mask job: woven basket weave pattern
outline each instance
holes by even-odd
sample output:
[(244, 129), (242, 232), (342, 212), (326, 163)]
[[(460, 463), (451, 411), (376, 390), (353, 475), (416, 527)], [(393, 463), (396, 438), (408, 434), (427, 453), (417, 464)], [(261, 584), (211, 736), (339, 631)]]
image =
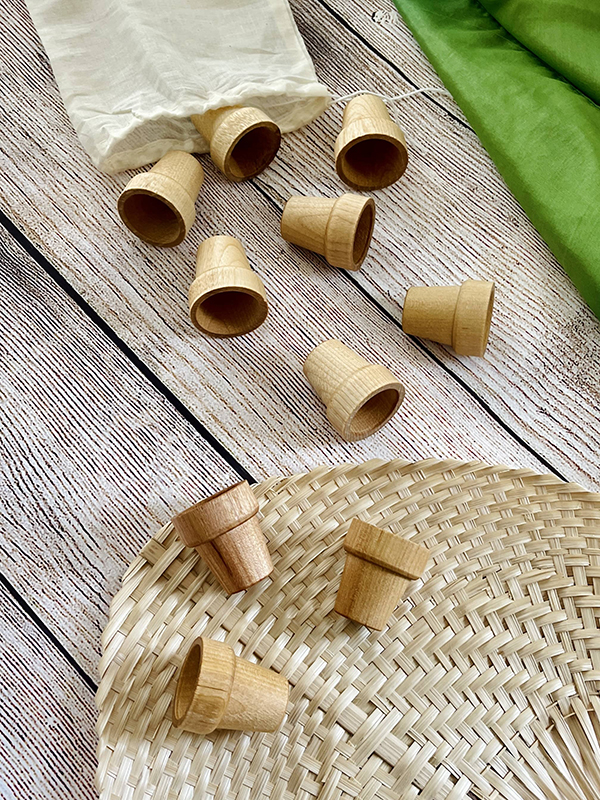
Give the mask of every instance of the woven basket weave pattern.
[[(287, 479), (273, 478), (255, 487), (275, 568), (274, 575), (246, 591), (227, 598), (194, 550), (184, 548), (168, 525), (153, 538), (130, 567), (113, 602), (103, 639), (102, 680), (97, 694), (99, 746), (98, 783), (102, 800), (187, 800), (191, 798), (305, 800), (444, 798), (521, 796), (512, 787), (517, 746), (535, 744), (535, 721), (548, 726), (552, 709), (568, 715), (574, 697), (587, 706), (600, 685), (600, 497), (546, 475), (472, 463), (430, 460), (418, 463), (378, 461), (317, 470)], [(192, 638), (201, 634), (229, 642), (237, 654), (282, 672), (292, 684), (288, 714), (280, 730), (274, 734), (217, 732), (205, 738), (171, 727), (174, 676)], [(332, 612), (344, 561), (342, 541), (353, 516), (389, 529), (430, 548), (431, 557), (422, 581), (415, 582), (383, 632), (373, 632)]]

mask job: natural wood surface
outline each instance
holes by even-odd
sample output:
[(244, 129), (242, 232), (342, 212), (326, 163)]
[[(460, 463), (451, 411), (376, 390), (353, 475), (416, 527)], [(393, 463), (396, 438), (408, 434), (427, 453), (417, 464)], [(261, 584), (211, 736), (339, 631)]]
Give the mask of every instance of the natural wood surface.
[[(30, 103), (44, 95), (48, 101), (43, 124), (23, 112), (28, 103), (22, 95), (4, 105), (4, 112), (12, 117), (9, 142), (11, 156), (1, 185), (13, 219), (102, 317), (201, 422), (219, 435), (221, 443), (255, 476), (307, 468), (318, 463), (365, 459), (371, 456), (419, 458), (428, 455), (447, 455), (544, 468), (534, 454), (528, 452), (497, 423), (474, 397), (402, 334), (399, 325), (391, 321), (346, 277), (323, 267), (317, 259), (292, 250), (282, 243), (277, 229), (280, 211), (254, 186), (245, 182), (237, 187), (238, 201), (231, 204), (231, 186), (208, 164), (200, 219), (177, 251), (164, 252), (122, 237), (111, 202), (93, 203), (94, 197), (109, 198), (127, 178), (110, 178), (95, 171), (77, 143), (48, 70), (39, 69), (39, 60), (45, 58), (30, 23), (21, 25), (21, 65), (33, 81)], [(382, 361), (413, 391), (394, 421), (377, 438), (349, 447), (323, 425), (323, 416), (312, 400), (310, 388), (301, 376), (301, 364), (312, 347), (331, 336), (361, 348), (367, 343), (371, 360)], [(195, 249), (202, 237), (223, 232), (224, 219), (244, 244), (251, 243), (258, 271), (273, 299), (269, 322), (254, 334), (231, 343), (211, 343), (190, 332), (183, 312)], [(274, 165), (295, 161), (294, 146), (302, 151), (302, 140), (313, 128), (288, 139)], [(233, 371), (246, 377), (232, 392), (228, 376)], [(67, 206), (54, 207), (57, 192), (70, 199)], [(51, 176), (59, 176), (62, 188), (50, 187)], [(28, 131), (28, 141), (16, 135), (21, 128)], [(585, 478), (580, 459), (575, 475)], [(321, 172), (333, 173), (325, 159)], [(294, 320), (295, 337), (290, 338), (290, 320)], [(198, 392), (198, 375), (203, 375), (202, 392)], [(305, 167), (295, 163), (294, 170), (306, 173)], [(288, 174), (289, 186), (298, 178)], [(319, 125), (329, 125), (327, 116)]]
[(175, 516), (173, 520), (175, 531), (186, 546), (196, 548), (224, 589), (229, 594), (239, 592), (257, 583), (272, 572), (273, 566), (265, 537), (262, 532), (258, 518), (258, 503), (247, 482), (243, 480), (203, 500)]
[(192, 644), (179, 673), (174, 701), (173, 720), (175, 725), (202, 734), (212, 733), (216, 729), (253, 731), (274, 731), (281, 725), (287, 708), (289, 693), (289, 684), (285, 677), (272, 670), (236, 656), (230, 645), (204, 637), (199, 637)]
[[(0, 45), (3, 80), (0, 203), (9, 230), (0, 237), (2, 369), (0, 373), (0, 493), (2, 576), (30, 623), (9, 612), (5, 640), (15, 645), (3, 679), (14, 705), (5, 706), (4, 743), (0, 797), (92, 797), (93, 747), (91, 699), (77, 681), (92, 685), (107, 607), (125, 566), (155, 529), (192, 503), (240, 479), (301, 471), (318, 464), (381, 457), (458, 457), (549, 470), (593, 488), (599, 488), (600, 327), (515, 202), (451, 98), (442, 95), (420, 96), (389, 108), (407, 136), (408, 170), (395, 185), (374, 194), (377, 216), (373, 240), (359, 273), (331, 269), (320, 257), (281, 240), (279, 228), (282, 209), (291, 195), (337, 197), (346, 190), (334, 171), (333, 145), (341, 126), (342, 105), (334, 106), (310, 127), (285, 137), (277, 157), (256, 179), (232, 186), (204, 156), (206, 179), (196, 207), (196, 220), (183, 244), (166, 252), (145, 244), (125, 229), (117, 213), (117, 198), (133, 175), (107, 177), (93, 169), (73, 132), (36, 33), (21, 1), (1, 4), (6, 26)], [(388, 0), (293, 0), (292, 7), (321, 79), (338, 95), (364, 88), (393, 94), (440, 83)], [(406, 387), (406, 401), (390, 423), (376, 437), (348, 444), (333, 431), (301, 369), (307, 354), (328, 338), (340, 339), (370, 361), (387, 365)], [(272, 304), (267, 322), (253, 333), (232, 341), (207, 339), (192, 328), (186, 311), (198, 244), (211, 235), (239, 237)], [(497, 281), (496, 304), (486, 359), (460, 358), (443, 346), (406, 337), (401, 328), (403, 298), (410, 285), (460, 285), (466, 278)], [(49, 723), (28, 733), (16, 725), (17, 710), (33, 704)], [(25, 670), (36, 664), (35, 681)]]
[(202, 115), (192, 115), (191, 119), (194, 125), (208, 143), (212, 160), (229, 180), (238, 181), (252, 178), (264, 170), (271, 162), (276, 155), (281, 142), (281, 133), (279, 127), (259, 108), (232, 106), (209, 111)]
[(122, 571), (151, 534), (179, 511), (237, 479), (236, 472), (95, 324), (5, 232), (0, 229), (0, 337), (3, 367), (0, 373), (0, 502), (2, 571), (82, 668), (93, 676), (100, 652), (99, 641), (110, 598), (118, 588)]
[(391, 120), (390, 115), (382, 99), (369, 94), (364, 94), (350, 100), (344, 110), (341, 130), (336, 139), (334, 147), (334, 159), (337, 173), (344, 183), (359, 191), (382, 189), (396, 182), (405, 172), (408, 160), (405, 138), (399, 126)]
[[(439, 94), (401, 101), (394, 115), (406, 134), (410, 162), (404, 177), (390, 188), (376, 194), (378, 220), (369, 257), (354, 281), (397, 321), (401, 320), (402, 301), (409, 286), (459, 283), (468, 278), (497, 281), (495, 320), (485, 361), (455, 358), (449, 350), (435, 344), (425, 345), (435, 359), (480, 397), (487, 407), (515, 433), (564, 475), (592, 488), (599, 485), (597, 409), (600, 404), (600, 322), (594, 317), (505, 186), (492, 163), (451, 98)], [(298, 22), (322, 79), (339, 94), (372, 87), (391, 95), (415, 88), (442, 85), (388, 0), (326, 0), (301, 0), (294, 5)], [(303, 167), (314, 151), (333, 157), (332, 142), (340, 127), (341, 110), (339, 105), (304, 132), (286, 137), (281, 158), (258, 181), (281, 204), (291, 194), (308, 194), (315, 180)], [(326, 160), (317, 179), (320, 191), (340, 191)], [(360, 65), (353, 69), (347, 61), (359, 52)], [(363, 44), (357, 46), (352, 31), (358, 31)]]
[(4, 800), (64, 800), (70, 798), (93, 800), (97, 797), (94, 786), (95, 748), (95, 731), (94, 685), (77, 671), (54, 646), (54, 642), (32, 620), (2, 583), (0, 587), (0, 779), (0, 797)]
[[(439, 105), (418, 98), (411, 101), (410, 115), (401, 121), (410, 126), (413, 160), (403, 179), (377, 197), (381, 215), (393, 224), (378, 225), (370, 256), (356, 281), (400, 321), (399, 302), (409, 285), (425, 283), (434, 285), (469, 277), (498, 278), (497, 325), (492, 334), (490, 353), (484, 363), (458, 362), (444, 348), (430, 348), (445, 367), (436, 367), (426, 358), (428, 382), (435, 378), (463, 397), (467, 409), (473, 402), (448, 376), (448, 368), (482, 398), (482, 403), (562, 474), (591, 486), (600, 478), (592, 416), (598, 403), (598, 324), (552, 260), (496, 174), (474, 135), (440, 111)], [(44, 57), (29, 22), (20, 22), (19, 63), (30, 79), (8, 94), (5, 105), (8, 161), (2, 187), (16, 221), (90, 298), (107, 319), (152, 366), (148, 328), (156, 322), (151, 338), (179, 339), (182, 286), (190, 279), (176, 278), (175, 297), (163, 296), (163, 308), (145, 307), (173, 271), (173, 263), (141, 245), (123, 249), (107, 204), (89, 211), (90, 197), (105, 198), (119, 179), (109, 179), (95, 173), (76, 142), (48, 73), (38, 65)], [(310, 128), (286, 138), (279, 158), (257, 180), (262, 187), (267, 176), (283, 202), (290, 193), (315, 191), (306, 169), (307, 160), (323, 159), (318, 188), (340, 188), (327, 159), (339, 123), (333, 109)], [(339, 72), (327, 60), (346, 59), (357, 48), (351, 35), (316, 2), (298, 8), (298, 21), (324, 79), (339, 90)], [(198, 227), (178, 250), (188, 264), (199, 233), (223, 233), (222, 220), (230, 215), (229, 184), (211, 177)], [(392, 91), (398, 89), (398, 73), (369, 54), (364, 63), (344, 71), (344, 80)], [(271, 226), (268, 208), (260, 196), (246, 196), (253, 188), (244, 183), (244, 216), (238, 231), (251, 242), (257, 227), (245, 223), (262, 215), (265, 228)], [(188, 348), (181, 344), (184, 369), (160, 362), (156, 368), (173, 389), (191, 390)], [(338, 291), (336, 278), (314, 270), (315, 263), (294, 254), (301, 270), (334, 296)], [(43, 123), (25, 112), (42, 97), (46, 98)], [(519, 463), (494, 446), (483, 458)], [(459, 436), (440, 449), (462, 456)], [(416, 360), (424, 357), (409, 341), (398, 343)], [(562, 361), (572, 364), (570, 383), (560, 380)], [(436, 436), (425, 442), (417, 431), (417, 450), (436, 446)], [(215, 392), (204, 398), (212, 412), (221, 405)], [(415, 431), (409, 431), (406, 456), (414, 456)], [(72, 199), (56, 209), (57, 190)], [(331, 449), (323, 455), (331, 459), (349, 456)], [(55, 174), (64, 188), (50, 187), (48, 179)], [(514, 307), (526, 309), (522, 319), (514, 320)], [(102, 281), (98, 280), (97, 260), (104, 264)], [(106, 264), (125, 263), (124, 270), (109, 269)], [(398, 338), (397, 325), (386, 326), (393, 338)], [(510, 287), (510, 303), (501, 290), (506, 282)], [(232, 359), (226, 354), (220, 365), (229, 368)], [(224, 210), (217, 214), (215, 199), (218, 195)], [(552, 351), (541, 345), (545, 340), (556, 343)], [(285, 460), (290, 449), (283, 447), (278, 454)], [(486, 266), (491, 252), (494, 256), (493, 270)], [(302, 440), (294, 442), (295, 451), (303, 450)], [(265, 242), (265, 248), (272, 258), (272, 242)], [(575, 364), (572, 353), (586, 353)], [(74, 169), (64, 170), (70, 157)], [(378, 319), (370, 304), (371, 320)], [(474, 257), (481, 270), (473, 271)]]

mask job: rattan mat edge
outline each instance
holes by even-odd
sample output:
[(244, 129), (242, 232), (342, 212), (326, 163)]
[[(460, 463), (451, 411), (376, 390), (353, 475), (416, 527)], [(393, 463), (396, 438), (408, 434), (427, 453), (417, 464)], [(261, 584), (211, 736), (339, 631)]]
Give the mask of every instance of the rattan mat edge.
[[(536, 746), (536, 726), (549, 724), (553, 713), (570, 714), (575, 700), (589, 707), (600, 687), (600, 496), (548, 475), (473, 462), (430, 460), (414, 463), (399, 460), (322, 468), (288, 478), (274, 477), (254, 486), (275, 566), (272, 578), (227, 599), (194, 551), (182, 547), (168, 524), (151, 539), (130, 566), (111, 605), (100, 666), (97, 781), (101, 800), (258, 800), (262, 798), (340, 800), (379, 798), (386, 800), (520, 797), (514, 777), (526, 749)], [(217, 733), (204, 737), (171, 728), (170, 713), (175, 674), (187, 644), (199, 633), (230, 642), (238, 654), (283, 672), (292, 684), (289, 710), (281, 730), (273, 734)], [(343, 564), (342, 538), (355, 515), (426, 545), (432, 554), (424, 579), (416, 582), (384, 631), (375, 633), (337, 616), (332, 610)]]

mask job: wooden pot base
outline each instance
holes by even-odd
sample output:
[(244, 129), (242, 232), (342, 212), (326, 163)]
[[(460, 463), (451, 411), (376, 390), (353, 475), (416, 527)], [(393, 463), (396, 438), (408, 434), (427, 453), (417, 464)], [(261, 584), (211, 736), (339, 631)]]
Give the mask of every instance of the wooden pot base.
[(330, 340), (322, 343), (312, 350), (304, 364), (304, 374), (326, 406), (328, 419), (346, 441), (355, 441), (368, 437), (383, 427), (396, 413), (404, 398), (405, 389), (395, 376), (384, 366), (370, 363), (337, 340)]
[(195, 219), (195, 203), (204, 179), (203, 167), (193, 155), (179, 151), (171, 151), (158, 161), (152, 169), (131, 179), (118, 199), (118, 210), (124, 224), (139, 238), (151, 244), (164, 247), (176, 246), (183, 241)]
[(352, 99), (347, 105), (344, 111), (342, 129), (335, 143), (334, 154), (336, 170), (341, 180), (354, 189), (360, 191), (364, 191), (384, 188), (396, 182), (405, 172), (408, 161), (408, 153), (403, 132), (397, 124), (392, 121), (385, 105), (381, 99), (372, 95), (365, 94)]
[(292, 197), (286, 203), (281, 220), (281, 234), (286, 241), (305, 248), (324, 256), (331, 266), (352, 270), (358, 270), (366, 257), (371, 240), (375, 221), (375, 205), (373, 199), (351, 194), (345, 194), (336, 199), (313, 197)]
[(189, 289), (189, 302), (190, 318), (195, 327), (206, 335), (214, 337), (233, 337), (246, 334), (260, 326), (268, 315), (268, 305), (263, 281), (250, 267), (241, 242), (231, 236), (215, 236), (204, 241), (199, 247), (197, 257), (196, 277)]
[(180, 670), (174, 701), (173, 716), (173, 725), (201, 734), (210, 734), (216, 729), (271, 732), (279, 729), (286, 712), (289, 693), (288, 681), (276, 672), (238, 657), (229, 645), (200, 636), (193, 643)]
[(343, 573), (335, 604), (335, 610), (345, 617), (376, 630), (382, 630), (407, 589), (410, 582), (420, 577), (425, 569), (429, 553), (425, 547), (357, 519), (353, 519), (344, 541), (344, 548), (347, 554)]
[(173, 519), (174, 529), (185, 545), (196, 549), (228, 594), (233, 594), (248, 588), (269, 575), (274, 568), (257, 516), (259, 508), (258, 503), (247, 482), (243, 481), (217, 493), (182, 512)]
[(460, 286), (412, 287), (408, 290), (405, 300), (402, 319), (402, 326), (405, 333), (451, 346), (457, 354), (483, 357), (487, 346), (493, 310), (495, 287), (494, 282), (467, 280)]
[(281, 140), (281, 133), (279, 128), (262, 110), (252, 107), (231, 106), (209, 111), (202, 115), (192, 115), (191, 120), (196, 128), (208, 142), (212, 160), (225, 176), (232, 181), (239, 181), (255, 177), (269, 165), (277, 153)]

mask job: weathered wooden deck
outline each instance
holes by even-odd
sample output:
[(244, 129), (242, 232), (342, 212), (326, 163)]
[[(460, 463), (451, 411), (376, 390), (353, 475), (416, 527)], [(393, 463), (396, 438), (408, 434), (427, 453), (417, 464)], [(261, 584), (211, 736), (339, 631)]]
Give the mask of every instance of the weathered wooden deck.
[[(252, 182), (232, 186), (203, 158), (207, 178), (199, 200), (197, 222), (186, 242), (174, 250), (159, 250), (135, 240), (119, 223), (115, 198), (130, 176), (107, 177), (94, 170), (71, 128), (46, 58), (22, 1), (1, 3), (5, 33), (0, 39), (2, 74), (0, 190), (1, 350), (0, 391), (0, 507), (1, 521), (0, 798), (94, 798), (94, 695), (101, 631), (122, 571), (154, 530), (189, 503), (235, 480), (303, 471), (318, 464), (381, 457), (454, 457), (529, 467), (600, 489), (599, 442), (600, 326), (515, 202), (456, 105), (445, 95), (418, 96), (398, 106), (396, 115), (406, 134), (411, 158), (407, 173), (397, 185), (375, 194), (378, 216), (372, 250), (360, 273), (345, 273), (285, 243), (278, 234), (280, 211), (290, 193), (338, 194), (343, 188), (333, 169), (332, 149), (342, 110), (334, 107), (311, 126), (286, 138), (274, 165)], [(365, 87), (390, 94), (441, 84), (388, 0), (296, 0), (291, 4), (321, 79), (338, 95)], [(312, 346), (332, 335), (387, 365), (407, 384), (407, 398), (398, 415), (380, 434), (355, 445), (335, 436), (300, 369)], [(247, 337), (224, 342), (203, 338), (188, 324), (186, 299), (199, 241), (220, 232), (240, 237), (265, 282), (272, 306), (267, 324)], [(468, 277), (497, 280), (496, 312), (486, 360), (457, 358), (446, 348), (405, 337), (400, 324), (404, 293), (411, 284), (456, 283)]]

